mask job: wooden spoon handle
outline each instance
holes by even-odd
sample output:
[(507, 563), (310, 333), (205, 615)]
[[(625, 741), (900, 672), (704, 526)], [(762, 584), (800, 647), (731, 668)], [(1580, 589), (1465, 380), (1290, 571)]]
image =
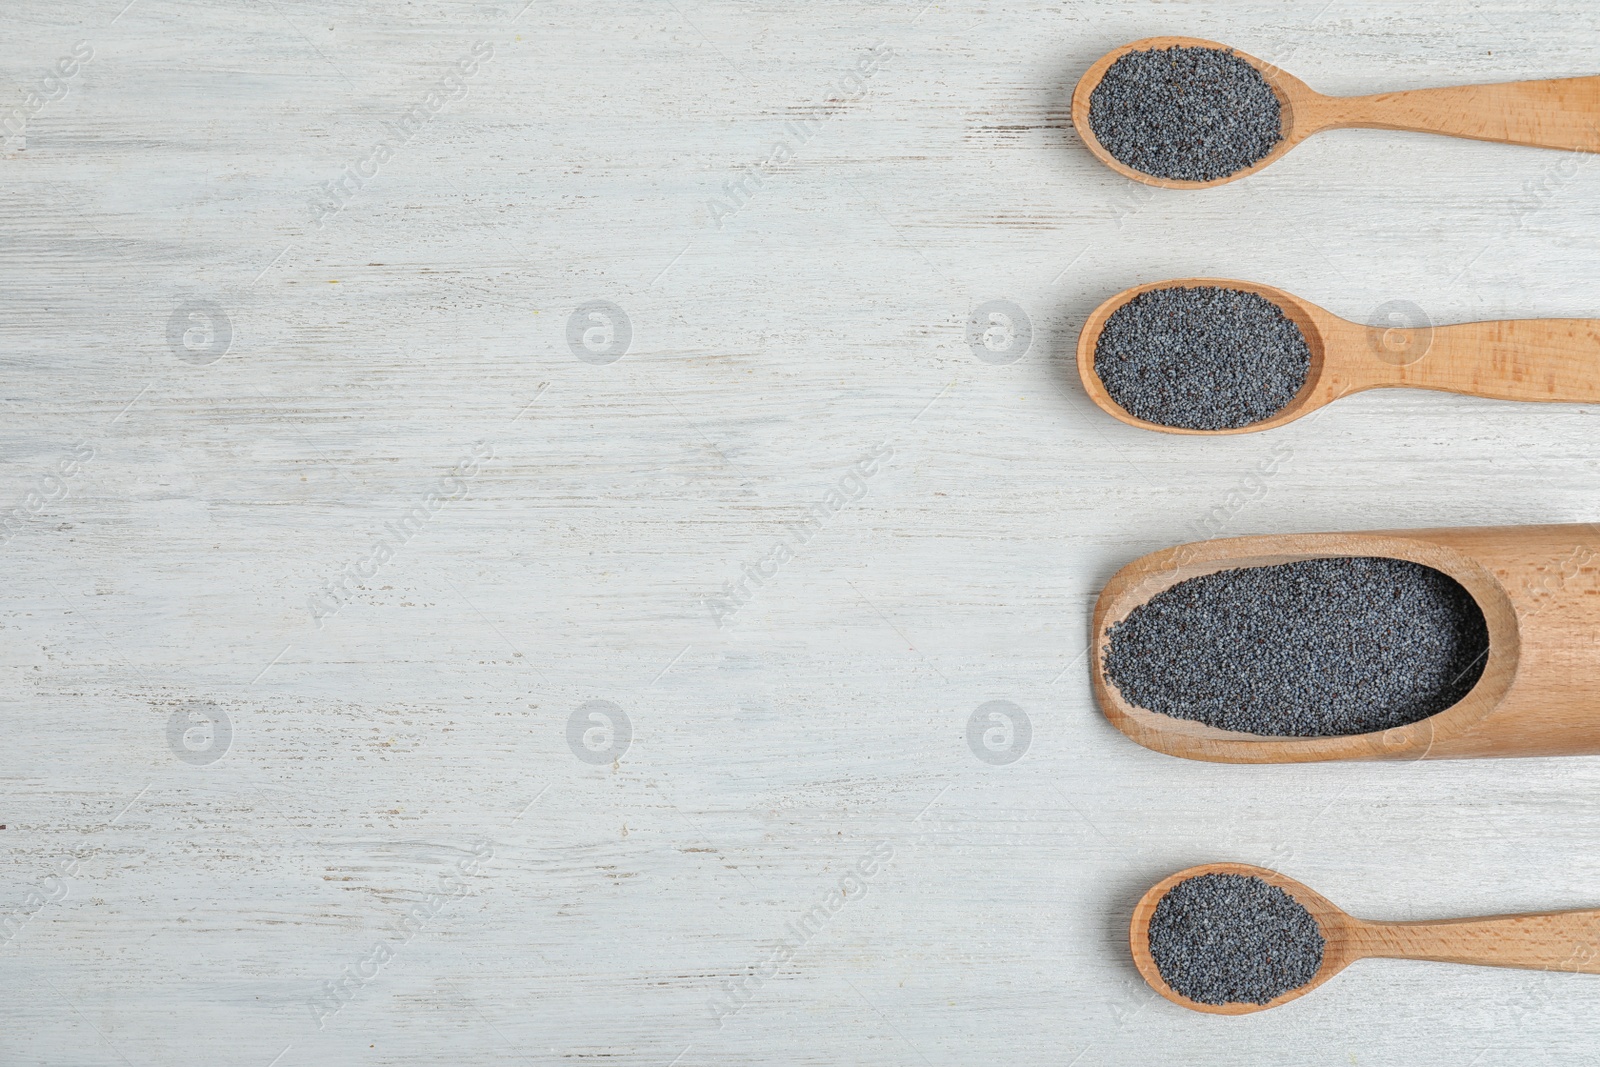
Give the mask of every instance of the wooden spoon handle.
[(1403, 351), (1413, 362), (1388, 368), (1373, 364), (1381, 384), (1435, 389), (1495, 399), (1560, 402), (1600, 402), (1600, 319), (1530, 319), (1482, 322), (1400, 331), (1406, 337), (1381, 339), (1374, 347), (1382, 351)]
[(1428, 132), (1489, 141), (1594, 152), (1600, 151), (1600, 76), (1415, 90), (1360, 97), (1328, 98), (1317, 123), (1320, 128), (1363, 127)]
[(1576, 973), (1600, 974), (1600, 909), (1490, 917), (1433, 923), (1363, 923), (1361, 955), (1428, 960), (1466, 964), (1566, 971)]

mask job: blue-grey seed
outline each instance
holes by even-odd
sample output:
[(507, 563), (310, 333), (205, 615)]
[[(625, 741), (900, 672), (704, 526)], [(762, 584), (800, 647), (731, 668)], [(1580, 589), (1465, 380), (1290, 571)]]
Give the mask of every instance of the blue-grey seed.
[(1170, 988), (1195, 1002), (1214, 1005), (1237, 1003), (1263, 1004), (1311, 982), (1321, 965), (1325, 944), (1319, 925), (1307, 909), (1286, 892), (1253, 875), (1204, 874), (1181, 881), (1160, 898), (1149, 923), (1149, 948), (1159, 973)]
[(1282, 410), (1304, 386), (1310, 372), (1311, 352), (1300, 327), (1275, 304), (1255, 292), (1211, 286), (1173, 286), (1140, 293), (1110, 314), (1096, 341), (1094, 368), (1112, 399), (1133, 416), (1160, 425), (1199, 430), (1235, 429), (1268, 419)]
[(1182, 581), (1150, 598), (1112, 628), (1102, 666), (1126, 702), (1166, 716), (1257, 735), (1288, 737), (1343, 736), (1392, 729), (1425, 719), (1454, 705), (1474, 687), (1483, 671), (1490, 643), (1483, 613), (1469, 593), (1449, 575), (1414, 562), (1384, 557), (1339, 557), (1226, 570)]
[(1282, 141), (1281, 103), (1258, 69), (1229, 49), (1177, 46), (1127, 53), (1112, 64), (1090, 95), (1089, 121), (1095, 138), (1111, 155), (1126, 166), (1158, 178), (1207, 182), (1228, 176), (1260, 162)]

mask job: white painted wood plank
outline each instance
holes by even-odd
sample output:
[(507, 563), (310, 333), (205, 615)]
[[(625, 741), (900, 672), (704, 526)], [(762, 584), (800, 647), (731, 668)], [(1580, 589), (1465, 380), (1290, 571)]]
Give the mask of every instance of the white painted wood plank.
[[(1590, 1063), (1599, 984), (1574, 976), (1371, 962), (1287, 1010), (1221, 1022), (1155, 1002), (1128, 964), (1122, 925), (1137, 894), (1173, 868), (1223, 858), (1278, 865), (1359, 914), (1400, 918), (1594, 905), (1600, 878), (1600, 762), (1591, 759), (1368, 767), (1228, 768), (1182, 763), (1133, 747), (1094, 711), (1081, 658), (1090, 604), (1106, 577), (1137, 554), (1187, 539), (1274, 446), (1293, 449), (1264, 491), (1229, 517), (1228, 533), (1596, 519), (1595, 412), (1419, 394), (1365, 395), (1276, 435), (1193, 442), (1140, 433), (1093, 413), (1072, 377), (1069, 348), (1087, 310), (1124, 285), (1201, 273), (1270, 281), (1354, 319), (1404, 299), (1434, 320), (1595, 314), (1600, 167), (1553, 153), (1367, 130), (1321, 135), (1257, 178), (1202, 195), (1150, 193), (1093, 164), (1069, 128), (1066, 94), (1091, 59), (1124, 40), (1165, 31), (1224, 39), (1335, 93), (1592, 73), (1600, 14), (1572, 4), (1323, 0), (1137, 3), (532, 3), (15, 3), (0, 15), (8, 108), (81, 41), (94, 53), (0, 150), (0, 505), (29, 512), (5, 544), (2, 906), (19, 920), (0, 952), (3, 1063), (526, 1063), (588, 1057), (643, 1064), (1026, 1063)], [(1035, 340), (1017, 363), (980, 362), (962, 336), (972, 307), (1003, 298), (1026, 310)], [(991, 699), (1021, 706), (1033, 731), (1020, 761), (989, 767), (966, 748), (967, 719)], [(600, 299), (624, 309), (631, 343), (609, 366), (576, 359), (566, 338), (573, 309)], [(613, 764), (584, 763), (568, 744), (569, 719), (597, 699), (626, 713), (632, 740)], [(204, 300), (227, 317), (228, 351), (210, 364), (204, 331), (169, 344), (172, 314)], [(791, 554), (719, 628), (707, 602), (782, 545)], [(318, 226), (314, 203), (348, 166), (375, 172)], [(791, 151), (735, 204), (725, 188), (782, 142)], [(389, 129), (433, 91), (450, 97), (408, 137)], [(792, 531), (835, 491), (846, 500), (806, 537)], [(168, 740), (173, 715), (196, 726), (187, 762)]]

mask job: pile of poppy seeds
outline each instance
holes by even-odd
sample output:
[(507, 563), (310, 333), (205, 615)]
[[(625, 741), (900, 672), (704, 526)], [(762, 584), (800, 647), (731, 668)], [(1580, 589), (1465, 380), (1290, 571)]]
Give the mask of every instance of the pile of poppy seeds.
[(1128, 703), (1166, 716), (1257, 735), (1287, 737), (1347, 736), (1404, 726), (1443, 711), (1467, 695), (1482, 674), (1490, 645), (1483, 611), (1460, 584), (1440, 571), (1409, 561), (1383, 557), (1339, 557), (1221, 571), (1182, 581), (1152, 597), (1111, 628), (1103, 670)]
[(1321, 965), (1325, 943), (1318, 924), (1308, 911), (1286, 892), (1255, 876), (1210, 874), (1188, 878), (1171, 888), (1156, 905), (1149, 924), (1149, 949), (1162, 978), (1172, 990), (1196, 1002), (1215, 1005), (1234, 1003), (1265, 1004), (1312, 981)]
[(1174, 287), (1150, 290), (1132, 298), (1109, 316), (1096, 341), (1094, 369), (1112, 399), (1134, 417), (1160, 425), (1198, 430), (1235, 429), (1268, 419), (1284, 408), (1304, 386), (1310, 372), (1311, 352), (1300, 327), (1274, 303), (1256, 293), (1212, 286)]
[(1281, 105), (1276, 95), (1256, 67), (1229, 49), (1176, 46), (1128, 53), (1112, 63), (1090, 95), (1089, 121), (1094, 137), (1119, 163), (1157, 178), (1203, 182), (1223, 178), (1261, 162), (1282, 139)]

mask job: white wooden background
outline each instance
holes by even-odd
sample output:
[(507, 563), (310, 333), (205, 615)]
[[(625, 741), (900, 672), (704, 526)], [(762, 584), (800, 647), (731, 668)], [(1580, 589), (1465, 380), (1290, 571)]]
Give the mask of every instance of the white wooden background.
[[(1220, 506), (1228, 533), (1600, 520), (1600, 417), (1580, 406), (1523, 407), (1422, 393), (1366, 394), (1277, 434), (1193, 441), (1137, 432), (1089, 409), (1069, 360), (1085, 312), (1122, 286), (1209, 274), (1273, 282), (1354, 319), (1397, 299), (1432, 321), (1600, 314), (1600, 165), (1557, 153), (1376, 131), (1321, 135), (1258, 177), (1204, 194), (1147, 191), (1093, 163), (1068, 123), (1068, 91), (1092, 58), (1133, 37), (1175, 32), (1227, 40), (1334, 93), (1597, 73), (1600, 11), (1576, 0), (1067, 0), (828, 0), (795, 6), (704, 0), (451, 0), (387, 5), (365, 0), (9, 0), (0, 14), (3, 105), (19, 112), (0, 154), (0, 510), (4, 827), (0, 832), (0, 1061), (8, 1065), (625, 1064), (1502, 1064), (1594, 1062), (1600, 977), (1368, 962), (1292, 1007), (1234, 1021), (1187, 1013), (1155, 998), (1132, 971), (1123, 934), (1131, 902), (1171, 869), (1223, 858), (1278, 866), (1362, 916), (1415, 918), (1600, 905), (1600, 759), (1247, 768), (1185, 763), (1136, 748), (1094, 710), (1082, 658), (1089, 608), (1103, 580), (1134, 556), (1187, 539)], [(963, 333), (969, 311), (995, 299), (1023, 308), (1033, 337), (1020, 360), (978, 359)], [(968, 718), (996, 699), (1014, 703), (1032, 728), (1020, 760), (996, 766), (968, 748)], [(603, 319), (577, 359), (566, 335), (575, 308), (612, 301), (632, 325), (624, 358), (602, 365)], [(772, 573), (720, 628), (707, 604), (748, 566)], [(620, 708), (632, 738), (610, 763), (584, 761), (607, 741), (587, 702)], [(372, 175), (318, 226), (313, 204), (349, 165)], [(775, 547), (815, 504), (827, 518), (779, 567)], [(327, 584), (361, 573), (320, 627), (309, 603)], [(417, 129), (379, 164), (372, 151), (417, 104)], [(1262, 488), (1249, 474), (1281, 448), (1289, 454)]]

